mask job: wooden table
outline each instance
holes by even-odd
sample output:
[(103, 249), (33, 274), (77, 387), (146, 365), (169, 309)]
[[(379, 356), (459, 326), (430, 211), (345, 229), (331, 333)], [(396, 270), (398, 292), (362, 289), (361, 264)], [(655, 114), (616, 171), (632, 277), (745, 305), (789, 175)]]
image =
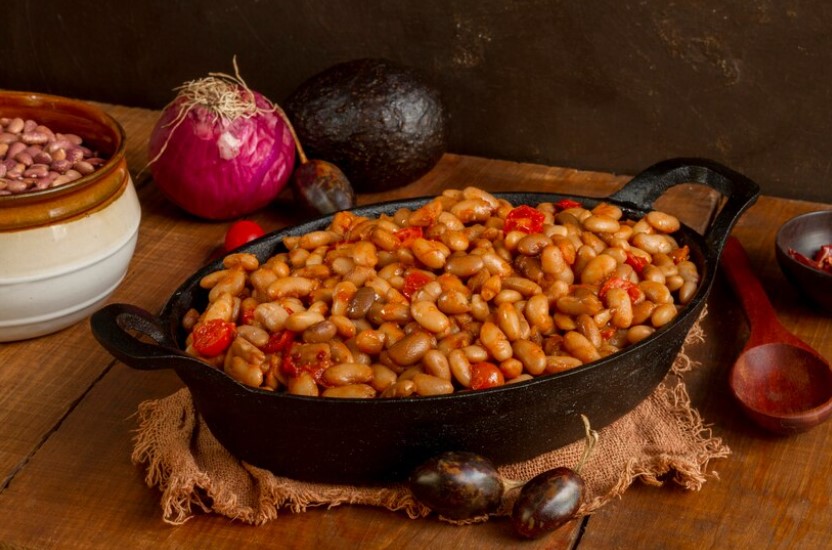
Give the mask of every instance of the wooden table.
[[(576, 522), (537, 542), (519, 543), (504, 520), (460, 528), (431, 519), (411, 521), (402, 514), (359, 506), (319, 509), (296, 515), (287, 512), (270, 524), (256, 528), (213, 515), (200, 515), (177, 527), (162, 522), (158, 491), (143, 484), (144, 471), (129, 462), (137, 406), (141, 401), (168, 396), (183, 385), (172, 371), (139, 372), (119, 364), (94, 341), (86, 321), (46, 338), (0, 345), (0, 542), (16, 548), (236, 548), (240, 547), (395, 548), (584, 548), (828, 548), (832, 529), (831, 422), (802, 435), (785, 438), (770, 436), (749, 424), (727, 392), (726, 375), (748, 331), (736, 299), (719, 277), (709, 300), (710, 315), (705, 319), (706, 342), (689, 350), (701, 366), (687, 377), (692, 403), (733, 452), (727, 459), (714, 460), (709, 467), (719, 473), (695, 493), (672, 486), (657, 488), (635, 484), (627, 493), (582, 522)], [(157, 311), (175, 288), (208, 257), (221, 242), (228, 223), (205, 222), (187, 216), (167, 202), (144, 175), (135, 181), (144, 212), (139, 241), (127, 278), (111, 299)], [(361, 203), (434, 193), (444, 188), (474, 184), (490, 190), (545, 190), (603, 197), (625, 182), (627, 177), (450, 155), (419, 182), (385, 195), (362, 195)], [(791, 215), (832, 206), (763, 197), (740, 221), (734, 232), (745, 246), (784, 324), (828, 357), (832, 357), (832, 318), (810, 309), (787, 283), (775, 263), (773, 243), (776, 230)], [(123, 123), (129, 137), (128, 161), (135, 175), (146, 162), (146, 142), (158, 112), (106, 106)], [(692, 185), (668, 193), (666, 208), (701, 223), (713, 203), (684, 199)], [(255, 218), (269, 231), (294, 222), (288, 194)]]

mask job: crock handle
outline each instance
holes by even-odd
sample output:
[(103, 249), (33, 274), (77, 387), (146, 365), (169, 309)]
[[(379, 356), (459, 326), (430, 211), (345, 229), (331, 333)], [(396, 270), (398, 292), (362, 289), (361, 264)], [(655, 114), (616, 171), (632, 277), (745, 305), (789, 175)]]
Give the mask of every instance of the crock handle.
[(613, 201), (643, 211), (652, 210), (654, 202), (670, 188), (676, 185), (688, 183), (699, 183), (716, 190), (727, 198), (719, 212), (706, 231), (704, 236), (709, 250), (719, 254), (734, 224), (741, 214), (756, 201), (760, 191), (759, 186), (747, 177), (731, 169), (712, 160), (696, 158), (674, 158), (657, 163), (638, 174), (620, 189), (609, 197)]
[[(164, 331), (158, 318), (141, 308), (132, 305), (115, 303), (105, 306), (91, 315), (90, 322), (92, 334), (101, 345), (116, 358), (131, 367), (143, 370), (154, 370), (172, 368), (177, 364), (181, 365), (183, 359), (193, 359), (175, 348)], [(138, 335), (146, 336), (157, 343), (144, 342)]]

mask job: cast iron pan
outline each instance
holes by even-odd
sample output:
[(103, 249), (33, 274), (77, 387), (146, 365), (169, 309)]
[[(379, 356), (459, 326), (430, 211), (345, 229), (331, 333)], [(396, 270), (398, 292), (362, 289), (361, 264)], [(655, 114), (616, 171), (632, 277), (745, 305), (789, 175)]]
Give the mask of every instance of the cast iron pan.
[[(501, 465), (521, 461), (580, 439), (585, 431), (579, 415), (584, 413), (598, 430), (630, 411), (653, 391), (669, 370), (687, 334), (701, 312), (711, 288), (720, 253), (735, 221), (756, 200), (760, 188), (747, 178), (714, 162), (697, 159), (677, 159), (658, 163), (635, 177), (619, 191), (603, 199), (536, 193), (498, 194), (514, 204), (532, 204), (572, 197), (590, 208), (602, 200), (620, 206), (631, 219), (643, 216), (669, 187), (685, 183), (700, 183), (718, 190), (727, 199), (703, 236), (685, 225), (678, 236), (681, 244), (687, 244), (702, 281), (695, 296), (674, 321), (641, 342), (611, 356), (573, 370), (487, 390), (432, 397), (362, 400), (296, 396), (250, 388), (180, 351), (185, 336), (179, 327), (182, 315), (191, 307), (203, 308), (208, 298), (197, 282), (222, 264), (220, 259), (196, 272), (171, 296), (158, 317), (131, 305), (111, 304), (91, 316), (92, 334), (116, 358), (137, 370), (174, 369), (192, 393), (195, 405), (213, 434), (235, 457), (280, 475), (302, 480), (336, 483), (371, 483), (403, 479), (416, 464), (444, 450), (476, 451)], [(267, 235), (244, 248), (264, 260), (282, 249), (282, 238), (326, 227), (332, 217), (326, 217)], [(414, 208), (426, 202), (424, 198), (378, 204), (354, 209), (357, 214), (373, 217), (403, 207)]]

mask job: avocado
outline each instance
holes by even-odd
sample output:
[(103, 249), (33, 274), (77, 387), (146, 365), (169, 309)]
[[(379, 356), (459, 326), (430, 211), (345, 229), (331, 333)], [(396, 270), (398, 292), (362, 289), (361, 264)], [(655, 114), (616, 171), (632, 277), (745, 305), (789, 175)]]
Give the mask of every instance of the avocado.
[(379, 192), (411, 183), (432, 169), (446, 150), (447, 118), (439, 91), (428, 83), (414, 70), (383, 59), (359, 59), (335, 65), (311, 77), (300, 85), (283, 104), (301, 142), (310, 158), (320, 158), (341, 168), (357, 192)]

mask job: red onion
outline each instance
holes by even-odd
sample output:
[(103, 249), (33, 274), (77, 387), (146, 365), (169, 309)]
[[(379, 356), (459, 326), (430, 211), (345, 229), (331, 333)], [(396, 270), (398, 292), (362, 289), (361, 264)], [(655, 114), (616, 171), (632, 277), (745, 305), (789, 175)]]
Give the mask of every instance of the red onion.
[(260, 209), (272, 201), (286, 185), (294, 169), (295, 145), (291, 131), (277, 107), (261, 94), (249, 89), (239, 76), (211, 73), (209, 77), (187, 83), (179, 87), (177, 97), (164, 109), (151, 134), (149, 147), (150, 169), (156, 184), (169, 199), (186, 211), (199, 217), (216, 220), (236, 218)]

